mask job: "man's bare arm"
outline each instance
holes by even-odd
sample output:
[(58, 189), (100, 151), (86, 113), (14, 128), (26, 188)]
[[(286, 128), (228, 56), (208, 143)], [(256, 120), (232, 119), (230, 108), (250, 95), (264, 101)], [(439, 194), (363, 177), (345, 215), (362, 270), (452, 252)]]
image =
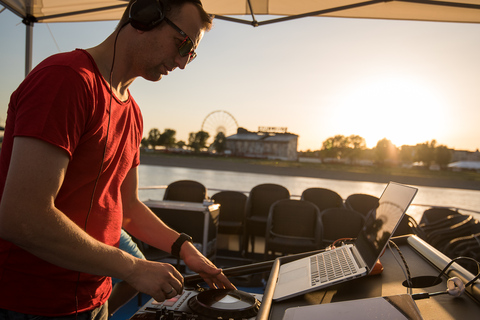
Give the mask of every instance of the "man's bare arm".
[[(62, 212), (55, 207), (55, 198), (63, 182), (70, 158), (64, 150), (37, 139), (17, 137), (14, 142), (12, 157), (4, 192), (0, 206), (0, 237), (51, 263), (68, 269), (98, 275), (111, 276), (134, 283), (137, 290), (148, 294), (160, 301), (168, 298), (166, 293), (175, 288), (179, 293), (183, 285), (183, 279), (180, 273), (171, 265), (152, 262), (136, 258), (121, 250), (98, 241), (90, 236), (74, 223)], [(153, 278), (159, 279), (153, 282)]]

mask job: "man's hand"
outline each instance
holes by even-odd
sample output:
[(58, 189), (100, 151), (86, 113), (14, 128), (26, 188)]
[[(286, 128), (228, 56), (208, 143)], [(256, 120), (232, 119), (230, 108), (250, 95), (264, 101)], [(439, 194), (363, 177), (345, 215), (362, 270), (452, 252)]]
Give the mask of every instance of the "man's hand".
[(136, 262), (132, 274), (125, 279), (129, 284), (139, 291), (152, 296), (155, 300), (160, 302), (173, 297), (183, 292), (183, 276), (172, 265), (164, 263), (156, 262), (140, 259), (136, 259)]
[(182, 246), (180, 254), (181, 254), (181, 257), (187, 266), (193, 271), (197, 273), (203, 278), (210, 288), (229, 289), (236, 289), (235, 287), (228, 279), (223, 273), (221, 269), (217, 268), (213, 263), (204, 256), (189, 242), (185, 242)]

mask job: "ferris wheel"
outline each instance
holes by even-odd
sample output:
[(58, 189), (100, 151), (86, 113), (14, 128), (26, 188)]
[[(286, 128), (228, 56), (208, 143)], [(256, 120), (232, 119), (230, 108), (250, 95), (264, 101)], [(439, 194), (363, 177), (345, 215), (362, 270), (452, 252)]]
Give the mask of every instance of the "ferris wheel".
[(236, 133), (238, 128), (238, 124), (236, 120), (233, 115), (226, 111), (222, 110), (217, 110), (208, 114), (205, 118), (202, 123), (201, 130), (209, 133), (208, 143), (212, 143), (217, 135), (221, 132), (227, 137)]

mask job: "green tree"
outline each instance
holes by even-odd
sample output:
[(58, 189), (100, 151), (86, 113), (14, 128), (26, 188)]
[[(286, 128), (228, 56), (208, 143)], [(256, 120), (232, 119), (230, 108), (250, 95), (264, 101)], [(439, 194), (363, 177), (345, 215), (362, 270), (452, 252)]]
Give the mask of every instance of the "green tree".
[(148, 139), (146, 138), (142, 138), (141, 142), (141, 146), (144, 148), (148, 148), (149, 144)]
[(163, 133), (161, 135), (159, 141), (160, 142), (159, 144), (166, 147), (167, 148), (171, 148), (175, 146), (176, 142), (175, 139), (176, 141), (175, 134), (176, 136), (176, 131), (172, 129), (165, 129)]
[(227, 141), (224, 133), (223, 132), (219, 132), (215, 138), (214, 142), (212, 144), (213, 149), (218, 153), (222, 153), (225, 152), (227, 145)]
[(156, 128), (154, 128), (149, 131), (149, 132), (147, 140), (148, 142), (152, 147), (155, 151), (156, 146), (159, 145), (160, 135), (161, 137), (160, 131)]
[(322, 147), (321, 154), (323, 158), (329, 157), (332, 158), (340, 159), (348, 149), (348, 140), (345, 136), (341, 135), (337, 135), (329, 138), (323, 142)]
[(180, 149), (183, 149), (186, 145), (185, 141), (181, 140), (176, 142), (176, 147)]
[(363, 153), (366, 148), (366, 142), (364, 138), (358, 135), (350, 135), (350, 136), (346, 138), (346, 141), (347, 147), (344, 153), (345, 153), (345, 157), (348, 157), (352, 162), (356, 160), (361, 158)]
[(451, 161), (452, 157), (452, 150), (447, 147), (447, 146), (442, 145), (435, 147), (435, 162), (443, 168), (447, 166)]
[(432, 140), (431, 142), (427, 142), (415, 145), (415, 150), (416, 148), (415, 159), (416, 161), (423, 162), (425, 166), (429, 167), (435, 160), (435, 154), (436, 140)]
[(209, 133), (204, 131), (198, 131), (200, 132), (193, 133), (193, 132), (189, 134), (189, 147), (191, 148), (197, 153), (206, 148), (206, 143), (209, 137)]
[(415, 151), (415, 147), (406, 145), (402, 145), (399, 152), (399, 158), (401, 162), (406, 164), (408, 163), (412, 163), (414, 159)]
[(397, 149), (390, 140), (384, 138), (380, 140), (379, 140), (375, 148), (375, 152), (377, 160), (380, 165), (385, 165), (388, 159), (392, 162), (395, 162), (397, 154)]

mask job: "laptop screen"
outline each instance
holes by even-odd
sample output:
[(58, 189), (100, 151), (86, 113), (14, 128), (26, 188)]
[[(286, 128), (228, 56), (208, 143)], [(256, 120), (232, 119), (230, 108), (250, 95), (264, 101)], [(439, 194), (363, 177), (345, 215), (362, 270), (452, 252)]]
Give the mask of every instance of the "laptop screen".
[(388, 241), (403, 217), (405, 212), (415, 196), (417, 189), (412, 187), (390, 182), (387, 186), (379, 200), (379, 204), (377, 208), (371, 211), (368, 216), (364, 225), (355, 242), (355, 246), (364, 260), (370, 271), (373, 267), (385, 248)]

